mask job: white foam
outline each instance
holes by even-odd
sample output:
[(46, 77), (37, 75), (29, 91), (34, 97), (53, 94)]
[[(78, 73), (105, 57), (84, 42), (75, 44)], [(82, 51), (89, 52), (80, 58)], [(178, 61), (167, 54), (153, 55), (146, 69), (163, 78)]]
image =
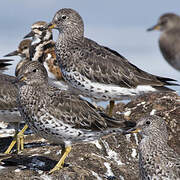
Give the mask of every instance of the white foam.
[(105, 168), (106, 166), (107, 172), (105, 174), (108, 176), (114, 176), (114, 173), (112, 172), (110, 164), (108, 162), (104, 162)]
[(102, 149), (102, 147), (99, 142), (98, 140), (90, 142), (95, 145), (96, 145), (96, 146), (98, 149)]
[(120, 180), (124, 180), (124, 177), (120, 175), (119, 178)]
[(0, 170), (3, 169), (5, 169), (5, 167), (1, 166), (0, 165)]
[(2, 121), (1, 123), (0, 121), (0, 128), (5, 129), (3, 128), (7, 128), (8, 125), (9, 124)]
[(6, 137), (14, 136), (15, 130), (13, 129), (1, 129), (0, 132), (0, 136), (1, 138)]
[(131, 110), (127, 110), (129, 111), (124, 112), (124, 116), (125, 116), (129, 117), (131, 113)]
[(120, 159), (119, 154), (114, 151), (111, 149), (110, 148), (107, 142), (106, 141), (102, 141), (103, 145), (104, 144), (106, 151), (106, 152), (108, 156), (106, 156), (107, 158), (113, 160), (120, 166), (124, 165), (124, 163), (122, 163)]
[(155, 115), (155, 114), (157, 110), (156, 109), (152, 109), (152, 112), (151, 110), (150, 115)]
[(19, 169), (15, 169), (15, 171), (16, 173), (21, 171), (21, 169), (17, 168)]
[(91, 172), (93, 176), (95, 176), (97, 180), (102, 180), (102, 179), (96, 172), (92, 171)]
[(44, 154), (50, 154), (52, 152), (50, 150), (46, 150), (48, 151), (44, 152)]
[(43, 174), (43, 171), (42, 170), (38, 170), (38, 174)]
[(136, 149), (133, 148), (132, 151), (131, 156), (134, 158), (136, 158), (137, 154)]

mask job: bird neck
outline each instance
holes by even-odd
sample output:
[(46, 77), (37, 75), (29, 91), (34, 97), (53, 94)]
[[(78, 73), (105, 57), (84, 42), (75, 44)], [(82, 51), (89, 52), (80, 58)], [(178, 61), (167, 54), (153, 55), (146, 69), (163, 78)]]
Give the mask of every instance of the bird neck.
[(24, 59), (20, 60), (16, 66), (15, 72), (15, 76), (18, 76), (18, 74), (20, 70), (24, 64), (30, 61), (30, 59), (28, 58), (22, 58)]
[[(32, 96), (36, 96), (36, 93), (38, 93), (46, 90), (48, 86), (48, 80), (46, 81), (47, 80), (42, 81), (44, 80), (40, 80), (39, 82), (34, 81), (36, 82), (34, 82), (26, 83), (19, 86), (20, 97), (21, 96), (23, 96), (25, 99), (28, 98), (29, 94), (32, 98)], [(40, 82), (41, 81), (41, 84)]]
[(151, 136), (144, 136), (139, 145), (139, 150), (142, 155), (151, 154), (154, 152), (155, 152), (156, 149), (165, 149), (163, 148), (167, 146), (167, 139), (160, 134), (156, 134), (154, 131), (154, 134)]
[(60, 32), (58, 38), (58, 40), (59, 44), (64, 45), (62, 46), (72, 44), (74, 42), (78, 42), (76, 41), (81, 42), (83, 40), (84, 36), (84, 31), (77, 28), (75, 28), (71, 30), (69, 29), (65, 31), (65, 30)]
[[(26, 113), (27, 115), (27, 116), (32, 113), (32, 105), (35, 106), (42, 100), (45, 99), (38, 95), (40, 94), (44, 94), (43, 90), (45, 90), (41, 87), (37, 86), (33, 86), (26, 84), (22, 86), (19, 89), (18, 101), (19, 107), (23, 109), (23, 113)], [(31, 119), (29, 118), (25, 120), (31, 121)]]
[(22, 59), (30, 58), (29, 49), (29, 48), (25, 50), (24, 49), (20, 56)]

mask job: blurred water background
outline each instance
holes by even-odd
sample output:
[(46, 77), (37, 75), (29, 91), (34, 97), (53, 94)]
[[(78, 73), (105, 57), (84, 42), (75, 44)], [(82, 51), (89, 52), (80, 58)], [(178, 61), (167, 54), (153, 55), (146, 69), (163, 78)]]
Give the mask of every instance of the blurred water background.
[[(148, 1), (140, 0), (136, 1), (128, 0), (124, 1), (118, 0), (109, 1), (99, 0), (100, 1), (94, 0), (89, 1), (81, 0), (33, 0), (29, 1), (17, 0), (7, 0), (5, 1), (1, 1), (0, 12), (0, 58), (4, 55), (16, 49), (19, 43), (22, 39), (30, 30), (30, 26), (36, 21), (43, 20), (48, 22), (51, 21), (56, 11), (64, 7), (72, 8), (78, 11), (83, 18), (85, 25), (85, 35), (101, 44), (109, 47), (117, 51), (128, 59), (131, 63), (148, 72), (157, 75), (173, 78), (180, 81), (180, 73), (167, 64), (167, 63), (163, 58), (159, 50), (158, 44), (159, 32), (148, 32), (145, 30), (156, 23), (159, 16), (163, 14), (163, 13), (172, 12), (180, 14), (180, 4), (179, 0), (168, 1), (160, 0), (154, 0)], [(15, 60), (12, 67), (4, 73), (14, 75), (14, 69), (16, 64), (20, 58), (14, 57)], [(177, 90), (180, 95), (180, 87), (173, 87), (173, 89)], [(54, 31), (54, 39), (56, 40), (58, 32)]]

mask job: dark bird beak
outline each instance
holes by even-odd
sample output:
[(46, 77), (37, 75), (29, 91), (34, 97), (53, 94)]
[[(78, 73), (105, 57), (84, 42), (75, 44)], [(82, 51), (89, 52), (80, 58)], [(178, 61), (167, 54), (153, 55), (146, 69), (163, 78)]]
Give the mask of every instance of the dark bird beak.
[(15, 56), (17, 56), (19, 54), (18, 50), (16, 50), (6, 55), (4, 55), (4, 57)]
[(33, 37), (34, 36), (34, 32), (32, 31), (29, 33), (25, 36), (24, 35), (24, 39), (27, 38)]
[(147, 31), (157, 30), (161, 30), (159, 29), (161, 28), (159, 24), (157, 24), (152, 27), (147, 29)]

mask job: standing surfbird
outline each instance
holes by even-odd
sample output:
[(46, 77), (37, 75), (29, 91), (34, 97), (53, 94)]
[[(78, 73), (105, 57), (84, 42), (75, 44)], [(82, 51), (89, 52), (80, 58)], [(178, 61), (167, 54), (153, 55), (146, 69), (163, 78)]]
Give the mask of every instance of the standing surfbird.
[(147, 116), (143, 118), (142, 118), (138, 121), (136, 126), (130, 130), (127, 131), (127, 133), (140, 133), (142, 137), (142, 139), (139, 145), (139, 160), (140, 176), (142, 180), (150, 180), (159, 179), (166, 180), (164, 179), (171, 180), (175, 180), (180, 179), (180, 155), (175, 152), (167, 143), (168, 139), (168, 135), (165, 121), (161, 118), (157, 116), (153, 115), (155, 116)]
[(36, 61), (32, 61), (25, 64), (21, 70), (18, 76), (19, 82), (19, 108), (22, 116), (26, 121), (30, 128), (36, 133), (44, 138), (49, 140), (57, 144), (61, 145), (62, 151), (60, 160), (54, 168), (49, 172), (51, 173), (63, 167), (64, 161), (66, 157), (70, 151), (72, 144), (83, 143), (96, 140), (105, 135), (112, 133), (122, 133), (124, 128), (128, 128), (130, 126), (134, 126), (134, 123), (130, 123), (129, 121), (119, 121), (109, 117), (105, 114), (97, 110), (93, 105), (77, 96), (70, 93), (49, 85), (48, 80), (48, 75), (46, 70), (42, 64)]
[(65, 8), (58, 11), (55, 15), (51, 23), (48, 25), (50, 29), (57, 28), (59, 32), (59, 36), (55, 46), (56, 57), (62, 72), (63, 76), (68, 83), (72, 86), (80, 91), (83, 95), (99, 101), (110, 101), (110, 110), (109, 115), (111, 115), (115, 100), (120, 100), (125, 99), (142, 94), (142, 93), (158, 91), (160, 90), (165, 91), (171, 90), (163, 86), (168, 85), (173, 85), (175, 84), (167, 81), (174, 81), (173, 79), (156, 76), (143, 71), (134, 65), (130, 63), (127, 59), (122, 56), (114, 51), (106, 47), (100, 45), (84, 36), (84, 24), (82, 19), (80, 15), (74, 10)]
[[(17, 152), (24, 149), (23, 132), (27, 129), (27, 125), (22, 129), (20, 133), (18, 132), (19, 126), (19, 124), (22, 120), (21, 116), (18, 109), (17, 104), (18, 88), (14, 81), (16, 81), (16, 77), (4, 74), (0, 74), (0, 121), (4, 121), (4, 122), (8, 123), (15, 128), (15, 134), (14, 138), (12, 142), (8, 148), (5, 153), (8, 154), (11, 150), (17, 141)], [(17, 50), (13, 51), (5, 56), (14, 56), (18, 55), (22, 58), (18, 64), (17, 63), (15, 74), (17, 75), (19, 71), (24, 64), (29, 61), (29, 47), (31, 43), (31, 40), (26, 39), (28, 40), (22, 40), (19, 45)]]
[(165, 59), (171, 66), (180, 71), (180, 16), (177, 15), (172, 13), (165, 13), (167, 14), (163, 14), (159, 19), (157, 24), (147, 30), (150, 31), (155, 30), (159, 30), (162, 32), (159, 39), (159, 46), (162, 54)]

